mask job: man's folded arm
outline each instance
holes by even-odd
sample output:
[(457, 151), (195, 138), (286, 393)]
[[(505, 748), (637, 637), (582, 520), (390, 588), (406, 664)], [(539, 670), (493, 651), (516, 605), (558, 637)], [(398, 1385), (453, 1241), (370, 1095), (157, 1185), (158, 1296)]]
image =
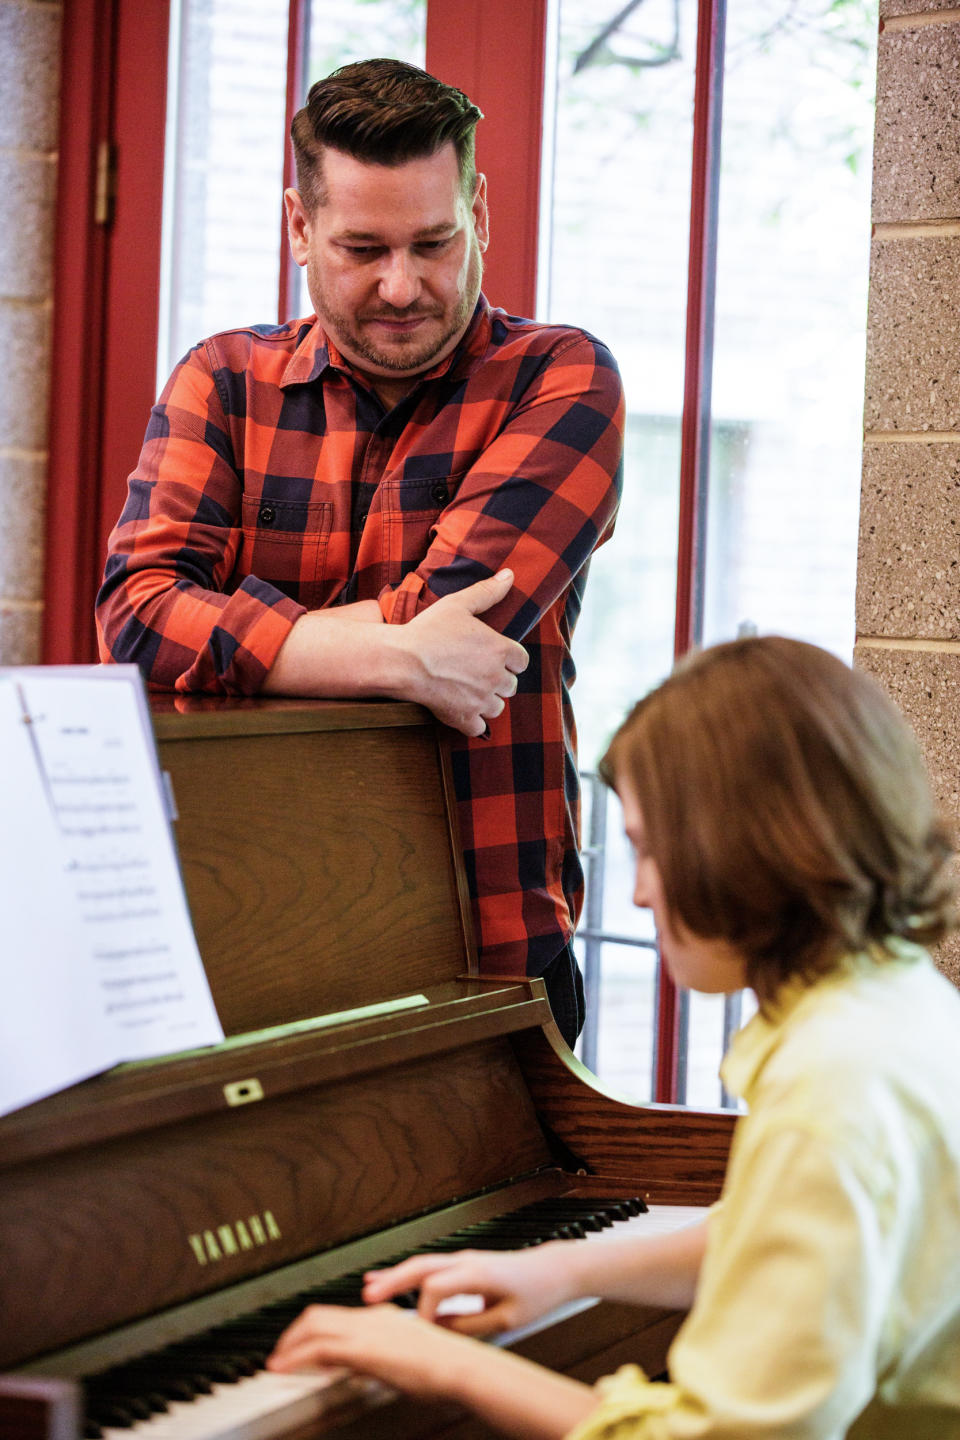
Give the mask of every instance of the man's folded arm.
[(383, 589), (379, 600), (386, 621), (403, 625), (428, 606), (508, 566), (516, 578), (507, 598), (484, 615), (485, 620), (506, 635), (521, 641), (585, 566), (593, 550), (610, 536), (620, 496), (624, 414), (622, 385), (615, 361), (606, 347), (581, 332), (574, 332), (545, 359), (499, 434), (461, 480), (456, 493), (437, 519), (434, 538), (421, 563), (398, 584)]

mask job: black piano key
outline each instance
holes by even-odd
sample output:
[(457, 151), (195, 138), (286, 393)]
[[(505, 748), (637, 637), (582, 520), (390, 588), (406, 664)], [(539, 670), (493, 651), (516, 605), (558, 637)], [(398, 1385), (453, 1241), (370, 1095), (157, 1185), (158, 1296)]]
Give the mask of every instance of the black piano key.
[[(90, 1378), (86, 1385), (88, 1412), (86, 1432), (90, 1440), (99, 1440), (103, 1427), (128, 1428), (164, 1407), (168, 1399), (190, 1400), (211, 1391), (214, 1383), (232, 1383), (263, 1368), (282, 1331), (311, 1303), (361, 1305), (364, 1271), (351, 1271), (223, 1323), (199, 1335)], [(574, 1239), (647, 1211), (641, 1198), (560, 1197), (537, 1200), (506, 1214), (470, 1224), (407, 1252), (382, 1259), (372, 1268), (387, 1269), (416, 1253), (449, 1253), (463, 1248), (498, 1250), (522, 1249), (554, 1239)], [(412, 1291), (393, 1299), (402, 1308), (416, 1308), (418, 1292)]]
[(131, 1429), (143, 1416), (138, 1416), (128, 1404), (114, 1400), (105, 1400), (99, 1403), (89, 1403), (88, 1407), (91, 1423), (102, 1428), (109, 1427), (121, 1429)]

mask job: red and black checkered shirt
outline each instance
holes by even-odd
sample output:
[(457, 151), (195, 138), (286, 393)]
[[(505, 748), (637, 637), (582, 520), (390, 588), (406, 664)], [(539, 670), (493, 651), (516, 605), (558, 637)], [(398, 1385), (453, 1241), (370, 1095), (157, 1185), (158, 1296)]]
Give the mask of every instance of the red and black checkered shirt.
[(531, 663), (487, 739), (453, 739), (453, 769), (482, 967), (486, 973), (542, 973), (571, 937), (582, 897), (575, 728), (568, 695), (574, 675), (570, 646), (591, 553), (611, 532), (619, 491), (623, 406), (619, 375), (608, 349), (582, 331), (511, 318), (482, 299), (460, 346), (388, 413), (327, 340), (315, 318), (222, 333), (196, 346), (177, 367), (154, 409), (125, 507), (113, 534), (97, 611), (103, 659), (137, 662), (152, 684), (184, 691), (250, 696), (258, 691), (291, 627), (305, 610), (376, 598), (387, 623), (405, 623), (432, 602), (509, 566), (517, 578), (508, 598), (482, 617), (527, 647)]

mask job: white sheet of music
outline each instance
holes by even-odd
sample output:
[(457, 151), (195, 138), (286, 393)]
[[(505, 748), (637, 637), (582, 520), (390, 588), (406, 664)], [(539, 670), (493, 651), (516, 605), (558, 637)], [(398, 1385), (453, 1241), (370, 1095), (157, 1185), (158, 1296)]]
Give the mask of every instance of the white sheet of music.
[(0, 672), (0, 903), (5, 920), (0, 1015), (0, 1114), (117, 1063), (215, 1043), (223, 1038), (195, 941), (178, 868), (140, 678), (135, 667), (27, 667)]

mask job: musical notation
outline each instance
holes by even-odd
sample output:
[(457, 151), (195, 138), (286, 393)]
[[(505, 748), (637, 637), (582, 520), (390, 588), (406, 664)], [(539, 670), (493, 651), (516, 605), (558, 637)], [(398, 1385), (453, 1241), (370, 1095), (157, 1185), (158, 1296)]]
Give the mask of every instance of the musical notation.
[(0, 735), (7, 760), (0, 778), (0, 891), (6, 913), (14, 915), (3, 963), (4, 977), (17, 972), (16, 1002), (0, 1019), (0, 1114), (117, 1062), (215, 1043), (222, 1035), (194, 937), (179, 872), (142, 683), (136, 667), (26, 667), (0, 671)]

